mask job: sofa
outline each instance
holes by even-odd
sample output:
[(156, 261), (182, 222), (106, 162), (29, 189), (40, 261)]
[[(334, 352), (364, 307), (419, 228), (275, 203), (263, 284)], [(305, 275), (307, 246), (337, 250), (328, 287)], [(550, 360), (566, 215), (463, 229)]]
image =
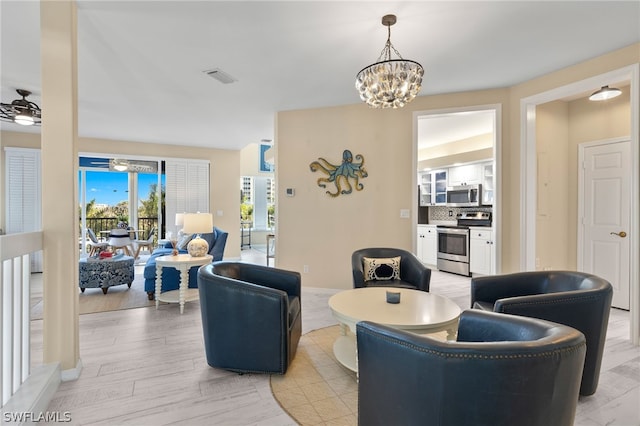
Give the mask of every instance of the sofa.
[[(414, 254), (402, 249), (392, 248), (363, 248), (352, 253), (352, 271), (354, 288), (359, 288), (373, 286), (379, 286), (405, 288), (428, 292), (430, 287), (431, 270), (422, 263)], [(400, 263), (396, 264), (393, 258), (400, 257)], [(369, 259), (369, 265), (365, 265), (365, 258)], [(379, 277), (375, 274), (384, 275)]]
[(198, 272), (198, 285), (206, 359), (210, 366), (240, 373), (255, 372), (285, 374), (296, 353), (302, 330), (301, 293), (301, 275), (297, 272), (247, 263), (222, 261), (203, 266)]
[[(173, 248), (170, 242), (163, 247), (155, 249), (148, 260), (144, 269), (144, 277), (145, 281), (144, 286), (150, 300), (154, 300), (156, 277), (156, 263), (155, 259), (160, 256), (171, 255)], [(200, 235), (209, 243), (209, 254), (213, 256), (213, 261), (218, 261), (222, 260), (226, 243), (228, 237), (228, 233), (214, 226), (213, 232)], [(163, 268), (162, 275), (162, 292), (179, 289), (180, 277), (179, 271), (173, 268)], [(197, 288), (197, 274), (198, 266), (194, 266), (189, 271), (189, 282), (188, 287), (193, 288)], [(187, 253), (187, 249), (180, 249), (179, 253)]]
[(358, 424), (365, 425), (514, 426), (570, 426), (574, 423), (586, 346), (583, 334), (570, 327), (537, 319), (468, 309), (460, 317), (457, 341), (443, 341), (369, 322), (357, 323), (357, 350), (359, 374), (358, 389)]
[(584, 334), (586, 339), (587, 349), (580, 393), (585, 396), (594, 394), (598, 384), (603, 354), (613, 291), (611, 284), (606, 280), (591, 274), (573, 271), (532, 271), (492, 276), (474, 277), (471, 281), (471, 307), (475, 309), (537, 318), (562, 324), (575, 328)]

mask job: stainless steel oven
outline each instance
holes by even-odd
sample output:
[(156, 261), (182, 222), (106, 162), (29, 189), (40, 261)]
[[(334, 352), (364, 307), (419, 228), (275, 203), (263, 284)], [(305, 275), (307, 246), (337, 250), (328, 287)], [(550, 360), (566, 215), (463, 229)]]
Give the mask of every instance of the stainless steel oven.
[(457, 226), (437, 226), (438, 249), (437, 256), (437, 266), (439, 270), (467, 276), (470, 276), (470, 233), (469, 226), (491, 226), (491, 212), (463, 212), (457, 215)]
[(470, 247), (469, 228), (462, 226), (437, 226), (438, 247), (437, 258), (437, 266), (439, 270), (469, 276), (469, 253)]

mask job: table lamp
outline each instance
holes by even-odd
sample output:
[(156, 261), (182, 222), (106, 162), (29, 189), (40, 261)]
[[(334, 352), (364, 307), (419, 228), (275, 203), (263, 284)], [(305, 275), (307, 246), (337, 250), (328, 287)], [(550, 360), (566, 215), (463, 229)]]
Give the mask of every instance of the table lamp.
[(184, 215), (187, 213), (176, 213), (175, 220), (175, 224), (177, 228), (178, 232), (180, 232), (181, 231), (184, 224)]
[(212, 214), (208, 213), (185, 213), (184, 215), (183, 232), (187, 234), (196, 234), (196, 237), (191, 240), (188, 245), (187, 248), (188, 253), (193, 257), (200, 257), (204, 256), (208, 253), (209, 247), (207, 242), (201, 238), (200, 234), (205, 233), (211, 233), (213, 229), (213, 221)]

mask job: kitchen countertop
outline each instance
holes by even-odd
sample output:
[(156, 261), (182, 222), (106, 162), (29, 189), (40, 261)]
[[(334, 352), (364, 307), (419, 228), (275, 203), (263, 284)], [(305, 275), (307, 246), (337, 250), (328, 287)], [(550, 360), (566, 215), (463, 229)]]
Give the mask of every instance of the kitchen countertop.
[(440, 225), (451, 226), (455, 226), (457, 225), (457, 221), (455, 220), (450, 220), (452, 221), (446, 220), (433, 220), (426, 224), (422, 224), (425, 225)]

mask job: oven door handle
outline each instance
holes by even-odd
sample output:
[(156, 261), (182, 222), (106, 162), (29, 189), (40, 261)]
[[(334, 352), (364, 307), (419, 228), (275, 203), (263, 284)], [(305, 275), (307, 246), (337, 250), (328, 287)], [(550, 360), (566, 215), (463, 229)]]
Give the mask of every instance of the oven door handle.
[(437, 229), (437, 231), (440, 235), (440, 233), (447, 234), (468, 234), (470, 230), (466, 229), (461, 229), (449, 228), (447, 229)]

